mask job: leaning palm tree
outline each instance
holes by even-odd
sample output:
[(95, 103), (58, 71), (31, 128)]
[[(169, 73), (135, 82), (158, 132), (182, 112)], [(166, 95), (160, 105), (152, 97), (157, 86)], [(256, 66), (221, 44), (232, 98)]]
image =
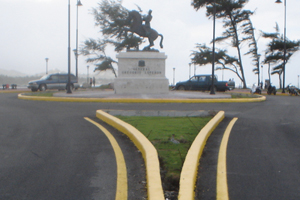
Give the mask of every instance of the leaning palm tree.
[(84, 46), (80, 50), (83, 55), (88, 56), (88, 57), (85, 62), (92, 63), (97, 67), (93, 70), (95, 71), (99, 70), (100, 71), (112, 70), (112, 71), (114, 74), (116, 78), (117, 76), (116, 72), (112, 64), (117, 62), (110, 57), (107, 56), (105, 52), (105, 50), (107, 43), (106, 41), (98, 39), (98, 40), (93, 39), (89, 39), (84, 42)]
[(276, 24), (275, 28), (276, 32), (272, 33), (263, 33), (263, 37), (266, 38), (270, 38), (271, 40), (267, 46), (267, 48), (265, 52), (265, 58), (264, 63), (270, 63), (274, 65), (275, 65), (272, 70), (273, 70), (271, 74), (278, 74), (279, 76), (280, 84), (280, 88), (282, 88), (282, 80), (281, 76), (283, 75), (283, 71), (286, 66), (286, 65), (294, 53), (299, 50), (300, 40), (294, 41), (288, 39), (288, 38), (284, 39), (284, 36), (280, 35), (279, 31), (279, 27), (277, 23)]

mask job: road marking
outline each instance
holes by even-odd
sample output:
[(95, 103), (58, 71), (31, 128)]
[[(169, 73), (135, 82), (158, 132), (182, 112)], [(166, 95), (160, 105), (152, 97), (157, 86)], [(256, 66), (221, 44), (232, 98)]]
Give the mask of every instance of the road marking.
[(165, 98), (157, 99), (153, 98), (149, 99), (135, 98), (96, 98), (64, 97), (52, 97), (38, 96), (34, 96), (24, 95), (23, 93), (19, 93), (21, 94), (18, 94), (18, 99), (28, 100), (45, 101), (49, 101), (70, 102), (88, 102), (119, 103), (241, 103), (258, 102), (265, 101), (267, 97), (263, 96), (260, 96), (256, 98), (232, 98), (210, 99), (171, 99)]
[(114, 127), (121, 132), (128, 136), (131, 141), (132, 141), (142, 154), (144, 159), (146, 171), (147, 187), (148, 200), (165, 200), (164, 196), (161, 179), (160, 172), (160, 168), (157, 151), (151, 142), (139, 131), (131, 125), (101, 110), (96, 110), (96, 117), (110, 125)]
[(122, 152), (120, 147), (115, 139), (111, 133), (106, 129), (98, 123), (86, 117), (84, 119), (90, 122), (96, 126), (106, 135), (110, 142), (113, 148), (115, 154), (117, 166), (117, 183), (115, 200), (127, 200), (128, 192), (127, 173), (125, 160)]
[(229, 198), (227, 180), (227, 176), (226, 161), (227, 143), (228, 145), (229, 136), (233, 126), (237, 120), (239, 118), (233, 118), (227, 127), (224, 133), (224, 134), (220, 147), (218, 159), (217, 174), (217, 200), (228, 200)]
[(187, 153), (181, 172), (180, 177), (180, 184), (179, 191), (178, 200), (190, 200), (195, 199), (195, 191), (197, 176), (197, 172), (199, 168), (199, 161), (201, 157), (208, 138), (218, 125), (223, 119), (225, 115), (225, 111), (219, 111), (201, 130), (196, 137), (193, 142)]

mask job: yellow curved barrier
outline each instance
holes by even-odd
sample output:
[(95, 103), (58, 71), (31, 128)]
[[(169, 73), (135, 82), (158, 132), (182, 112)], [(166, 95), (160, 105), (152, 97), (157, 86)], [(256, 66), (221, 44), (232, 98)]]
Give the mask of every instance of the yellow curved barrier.
[(51, 97), (35, 96), (31, 96), (20, 94), (18, 96), (19, 99), (28, 100), (49, 101), (73, 102), (92, 102), (113, 103), (236, 103), (255, 102), (259, 102), (267, 100), (265, 96), (261, 96), (257, 98), (235, 98), (207, 99), (155, 99), (150, 99), (128, 98), (87, 98), (65, 97)]
[(101, 110), (96, 110), (96, 116), (103, 121), (112, 126), (121, 132), (127, 135), (135, 144), (142, 154), (145, 162), (147, 182), (147, 188), (148, 200), (164, 200), (164, 195), (161, 180), (159, 163), (157, 151), (150, 141), (140, 132), (135, 128), (129, 124)]
[(193, 200), (195, 195), (194, 190), (195, 192), (195, 185), (197, 177), (197, 175), (199, 160), (201, 156), (207, 140), (210, 135), (220, 122), (224, 119), (225, 115), (225, 111), (220, 111), (217, 115), (206, 124), (199, 133), (192, 144), (186, 156), (182, 169), (180, 177), (180, 184), (179, 191), (178, 200)]

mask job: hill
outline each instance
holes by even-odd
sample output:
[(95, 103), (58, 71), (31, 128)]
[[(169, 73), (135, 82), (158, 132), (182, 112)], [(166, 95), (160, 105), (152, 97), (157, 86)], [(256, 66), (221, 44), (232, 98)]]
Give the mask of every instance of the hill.
[(0, 69), (0, 75), (8, 76), (13, 77), (24, 77), (28, 75), (25, 74), (14, 70), (10, 70)]
[[(33, 75), (29, 75), (13, 70), (8, 70), (0, 69), (0, 86), (2, 86), (2, 84), (9, 84), (9, 85), (13, 84), (17, 84), (19, 88), (26, 87), (27, 87), (28, 82), (32, 80), (36, 80), (42, 77), (46, 73), (40, 73)], [(113, 82), (115, 77), (114, 76), (110, 71), (101, 72), (97, 71), (98, 72), (93, 72), (88, 76), (91, 78), (95, 77), (96, 82), (96, 86), (97, 85), (107, 84)], [(86, 74), (79, 74), (79, 79), (78, 81), (80, 85), (81, 85), (86, 82), (87, 82), (87, 78), (88, 78)], [(66, 73), (66, 72), (57, 69), (53, 70), (49, 70), (48, 74), (57, 73)]]

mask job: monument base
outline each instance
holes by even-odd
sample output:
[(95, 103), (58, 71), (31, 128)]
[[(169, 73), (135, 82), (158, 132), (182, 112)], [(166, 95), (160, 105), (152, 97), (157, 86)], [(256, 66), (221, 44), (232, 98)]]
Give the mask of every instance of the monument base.
[(138, 52), (121, 52), (117, 55), (118, 61), (118, 77), (115, 79), (114, 84), (115, 94), (157, 94), (168, 93), (169, 89), (169, 84), (168, 80), (165, 76), (165, 61), (167, 57), (164, 53), (156, 52), (136, 51)]
[(117, 78), (114, 83), (114, 89), (116, 94), (164, 94), (168, 93), (169, 89), (169, 84), (168, 79), (164, 78), (154, 78), (150, 79), (138, 78)]

